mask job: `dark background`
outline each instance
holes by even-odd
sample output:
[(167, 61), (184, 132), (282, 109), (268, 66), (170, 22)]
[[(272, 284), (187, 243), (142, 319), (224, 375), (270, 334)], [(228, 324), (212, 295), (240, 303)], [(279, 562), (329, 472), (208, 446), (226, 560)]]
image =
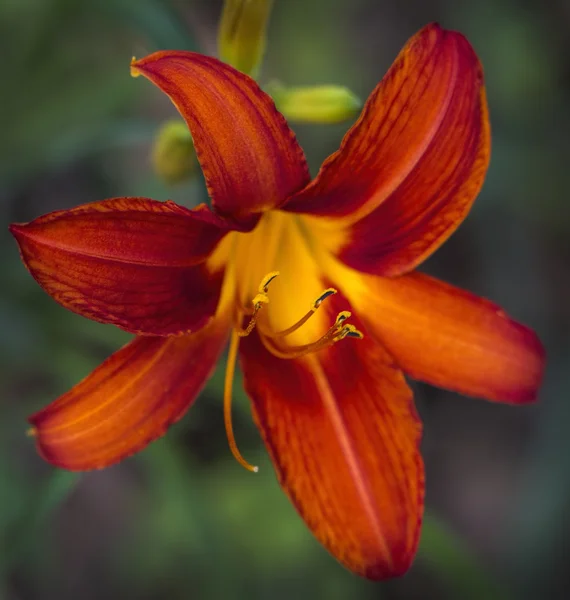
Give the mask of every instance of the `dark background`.
[[(423, 269), (502, 304), (511, 315), (537, 330), (548, 351), (548, 369), (538, 405), (522, 408), (493, 405), (420, 385), (415, 386), (425, 429), (423, 448), (427, 469), (427, 515), (418, 560), (405, 578), (381, 584), (365, 582), (343, 570), (313, 539), (277, 485), (242, 393), (236, 397), (234, 423), (242, 452), (261, 469), (257, 477), (246, 472), (232, 459), (224, 435), (219, 371), (188, 415), (161, 441), (117, 467), (79, 477), (53, 470), (39, 459), (26, 433), (26, 416), (67, 390), (130, 337), (65, 311), (40, 290), (19, 261), (16, 245), (7, 232), (8, 222), (27, 221), (53, 210), (118, 195), (140, 195), (192, 204), (204, 197), (202, 179), (171, 190), (155, 177), (149, 161), (149, 147), (160, 122), (177, 114), (166, 98), (144, 80), (129, 78), (129, 59), (161, 48), (198, 49), (213, 54), (220, 1), (198, 0), (6, 0), (0, 1), (0, 255), (0, 600), (238, 598), (522, 598), (570, 598), (570, 342), (570, 199), (570, 5), (564, 0), (276, 0), (262, 81), (278, 77), (287, 84), (335, 83), (347, 85), (365, 99), (408, 38), (430, 20), (463, 32), (473, 43), (485, 66), (493, 131), (493, 155), (487, 182), (466, 223)], [(349, 124), (294, 126), (315, 173), (322, 159), (336, 148)]]

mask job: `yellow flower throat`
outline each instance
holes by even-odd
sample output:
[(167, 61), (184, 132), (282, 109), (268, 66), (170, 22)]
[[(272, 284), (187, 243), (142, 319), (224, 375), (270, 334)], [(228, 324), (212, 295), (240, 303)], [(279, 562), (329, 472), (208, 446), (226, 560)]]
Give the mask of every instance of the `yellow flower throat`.
[[(315, 318), (319, 308), (327, 298), (338, 292), (332, 288), (322, 289), (322, 272), (315, 259), (317, 239), (310, 232), (307, 221), (301, 217), (278, 211), (272, 211), (264, 215), (255, 229), (249, 233), (231, 233), (221, 243), (210, 262), (214, 269), (227, 266), (219, 312), (231, 311), (232, 330), (224, 385), (224, 420), (230, 448), (237, 461), (247, 469), (254, 472), (259, 470), (244, 459), (236, 445), (231, 418), (232, 389), (240, 338), (249, 336), (256, 328), (260, 339), (266, 350), (279, 359), (295, 359), (324, 349), (347, 337), (362, 338), (362, 333), (346, 321), (352, 316), (348, 310), (340, 312), (333, 323), (327, 326), (324, 318)], [(314, 299), (307, 310), (308, 298)]]

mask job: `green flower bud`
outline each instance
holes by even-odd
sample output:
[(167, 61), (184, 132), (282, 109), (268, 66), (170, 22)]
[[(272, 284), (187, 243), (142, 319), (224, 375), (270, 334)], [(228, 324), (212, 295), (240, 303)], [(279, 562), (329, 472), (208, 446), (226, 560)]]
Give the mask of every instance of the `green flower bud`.
[(266, 32), (273, 0), (225, 0), (218, 32), (218, 52), (220, 59), (241, 71), (254, 77), (258, 75), (259, 69), (265, 49), (266, 41)]
[(194, 147), (191, 135), (187, 126), (183, 121), (173, 120), (167, 122), (161, 127), (156, 136), (152, 150), (152, 163), (156, 174), (168, 184), (176, 184), (191, 178), (196, 171), (197, 161)]
[(338, 123), (352, 119), (358, 115), (362, 108), (362, 102), (347, 87), (334, 85), (326, 85), (288, 88), (278, 83), (271, 83), (266, 90), (273, 98), (279, 111), (290, 121), (326, 124)]

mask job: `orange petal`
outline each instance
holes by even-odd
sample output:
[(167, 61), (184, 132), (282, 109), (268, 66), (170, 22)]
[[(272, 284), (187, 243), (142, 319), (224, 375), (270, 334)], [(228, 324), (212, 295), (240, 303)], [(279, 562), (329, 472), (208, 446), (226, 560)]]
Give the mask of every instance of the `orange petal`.
[(30, 418), (40, 454), (49, 462), (64, 469), (79, 471), (102, 468), (115, 463), (141, 450), (154, 440), (164, 434), (168, 427), (182, 417), (194, 401), (212, 372), (227, 336), (227, 328), (217, 321), (193, 335), (167, 338), (155, 337), (138, 337), (114, 354), (81, 382), (57, 400)]
[(132, 63), (132, 73), (144, 75), (169, 96), (187, 123), (192, 135), (213, 204), (220, 213), (238, 220), (243, 220), (253, 213), (258, 213), (279, 206), (289, 195), (302, 188), (310, 179), (303, 152), (281, 114), (277, 111), (271, 98), (261, 90), (254, 80), (215, 58), (185, 51), (160, 51)]
[(344, 340), (327, 350), (297, 360), (280, 360), (269, 354), (262, 345), (256, 333), (242, 341), (241, 358), (246, 390), (252, 399), (255, 418), (273, 461), (280, 483), (313, 533), (334, 557), (354, 573), (372, 579), (382, 579), (402, 574), (408, 569), (416, 551), (423, 509), (424, 482), (423, 465), (418, 449), (422, 428), (414, 408), (411, 393), (400, 371), (393, 366), (387, 353), (369, 337), (362, 340)]
[(203, 206), (191, 212), (170, 202), (164, 203), (142, 198), (117, 198), (48, 214), (25, 225), (12, 225), (11, 230), (18, 242), (24, 262), (38, 283), (57, 301), (65, 307), (86, 317), (106, 323), (111, 323), (133, 333), (165, 335), (191, 331), (202, 327), (216, 310), (222, 273), (211, 274), (203, 262), (227, 231), (228, 227)]
[(481, 65), (468, 41), (459, 33), (443, 30), (437, 25), (428, 25), (408, 42), (385, 77), (370, 96), (359, 120), (345, 137), (339, 150), (325, 161), (316, 179), (286, 205), (289, 210), (312, 213), (332, 219), (331, 226), (342, 229), (337, 236), (334, 250), (341, 259), (353, 268), (374, 274), (395, 275), (411, 270), (441, 245), (455, 230), (466, 216), (483, 183), (490, 157), (490, 132)]
[(545, 353), (539, 339), (533, 331), (511, 319), (499, 306), (465, 291), (428, 276), (416, 272), (394, 279), (361, 275), (343, 288), (370, 333), (387, 348), (401, 368), (413, 378), (471, 396), (512, 403), (525, 403), (535, 400), (543, 376)]

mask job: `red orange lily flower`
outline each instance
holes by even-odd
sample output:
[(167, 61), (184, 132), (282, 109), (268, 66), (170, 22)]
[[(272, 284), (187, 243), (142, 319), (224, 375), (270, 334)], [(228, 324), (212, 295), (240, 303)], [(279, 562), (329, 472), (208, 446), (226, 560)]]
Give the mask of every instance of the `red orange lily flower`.
[(418, 446), (422, 429), (404, 375), (472, 396), (521, 404), (534, 400), (543, 372), (544, 352), (534, 332), (510, 319), (498, 306), (414, 270), (451, 235), (465, 217), (481, 187), (490, 159), (490, 132), (481, 66), (465, 37), (430, 24), (410, 40), (368, 100), (359, 119), (313, 181), (295, 137), (269, 97), (248, 77), (214, 58), (188, 52), (162, 51), (132, 63), (132, 74), (144, 75), (171, 98), (190, 128), (213, 205), (190, 209), (145, 198), (115, 198), (49, 214), (27, 224), (11, 226), (26, 265), (39, 284), (64, 307), (98, 321), (114, 324), (138, 336), (57, 401), (31, 417), (40, 452), (49, 462), (70, 470), (103, 468), (140, 450), (183, 416), (205, 383), (230, 336), (230, 346), (225, 398), (227, 423), (234, 455), (248, 468), (234, 444), (228, 412), (235, 359), (239, 356), (254, 415), (282, 486), (315, 536), (348, 570), (377, 580), (406, 572), (417, 548), (424, 501), (424, 470)]

